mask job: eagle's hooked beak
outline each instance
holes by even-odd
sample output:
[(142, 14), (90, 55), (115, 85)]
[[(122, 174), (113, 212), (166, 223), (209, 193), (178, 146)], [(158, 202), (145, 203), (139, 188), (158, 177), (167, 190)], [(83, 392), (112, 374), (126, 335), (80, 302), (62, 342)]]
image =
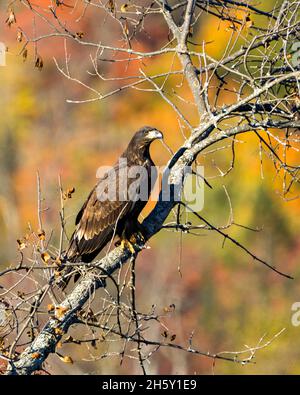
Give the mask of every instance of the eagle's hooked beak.
[(151, 130), (147, 133), (147, 139), (151, 140), (158, 139), (162, 140), (163, 139), (163, 135), (159, 130), (155, 129)]

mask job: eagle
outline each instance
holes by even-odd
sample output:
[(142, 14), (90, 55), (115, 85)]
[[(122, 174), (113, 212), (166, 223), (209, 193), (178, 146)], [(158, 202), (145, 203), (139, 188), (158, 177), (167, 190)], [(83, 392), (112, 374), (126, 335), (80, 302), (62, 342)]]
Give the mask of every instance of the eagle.
[[(76, 217), (75, 224), (76, 226), (63, 257), (63, 262), (77, 263), (82, 262), (87, 263), (92, 262), (108, 243), (113, 241), (115, 235), (120, 238), (122, 246), (133, 252), (130, 240), (134, 234), (141, 233), (141, 226), (138, 220), (139, 215), (147, 203), (157, 177), (154, 163), (150, 155), (150, 145), (154, 140), (163, 139), (163, 133), (154, 127), (144, 126), (135, 133), (124, 152), (116, 163), (103, 174), (91, 191)], [(63, 279), (58, 282), (60, 287), (65, 288), (70, 278), (66, 278), (66, 274), (73, 269), (67, 266), (64, 270)]]

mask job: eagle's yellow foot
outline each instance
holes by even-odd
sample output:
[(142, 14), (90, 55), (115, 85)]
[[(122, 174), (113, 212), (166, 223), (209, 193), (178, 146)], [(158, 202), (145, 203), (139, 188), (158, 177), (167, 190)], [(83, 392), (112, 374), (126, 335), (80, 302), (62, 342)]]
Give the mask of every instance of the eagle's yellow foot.
[(132, 253), (130, 254), (135, 254), (135, 250), (133, 244), (135, 244), (131, 242), (131, 237), (130, 240), (124, 239), (122, 239), (120, 244), (122, 249), (126, 249), (130, 251)]
[(130, 236), (129, 240), (125, 238), (122, 238), (120, 242), (122, 249), (126, 249), (130, 251), (132, 253), (130, 254), (135, 254), (136, 251), (135, 250), (134, 245), (138, 245), (143, 244), (145, 243), (145, 239), (142, 233), (140, 232), (136, 232)]

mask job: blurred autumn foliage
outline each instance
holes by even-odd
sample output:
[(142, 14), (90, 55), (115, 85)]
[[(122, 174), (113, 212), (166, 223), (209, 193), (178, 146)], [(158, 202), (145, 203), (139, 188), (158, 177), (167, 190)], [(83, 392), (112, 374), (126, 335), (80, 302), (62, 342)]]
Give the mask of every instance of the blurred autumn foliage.
[[(230, 147), (219, 155), (201, 156), (198, 161), (205, 166), (205, 175), (214, 188), (206, 188), (203, 215), (216, 225), (226, 224), (231, 211), (223, 185), (225, 185), (231, 200), (235, 222), (257, 230), (253, 231), (234, 225), (229, 233), (249, 247), (257, 254), (293, 276), (295, 280), (288, 280), (254, 262), (246, 255), (213, 232), (203, 231), (199, 237), (162, 230), (150, 243), (151, 249), (143, 252), (137, 261), (137, 291), (139, 308), (149, 311), (154, 304), (161, 312), (168, 306), (175, 304), (175, 311), (166, 318), (167, 336), (176, 335), (176, 340), (187, 343), (190, 332), (194, 332), (194, 341), (201, 350), (214, 352), (240, 350), (246, 344), (257, 344), (264, 334), (271, 336), (286, 327), (282, 335), (260, 354), (257, 363), (244, 366), (201, 358), (188, 354), (162, 349), (152, 358), (149, 373), (236, 373), (240, 374), (263, 373), (300, 373), (299, 329), (291, 324), (291, 305), (299, 300), (300, 258), (300, 200), (284, 201), (277, 192), (276, 175), (271, 165), (265, 160), (261, 166), (260, 147), (257, 139), (243, 135), (236, 146), (235, 168), (225, 177), (213, 178), (230, 166), (231, 156)], [(164, 132), (166, 142), (174, 150), (182, 139), (176, 117), (170, 107), (157, 95), (131, 89), (102, 101), (79, 104), (68, 103), (66, 99), (80, 100), (88, 98), (88, 92), (79, 85), (64, 78), (58, 71), (52, 58), (64, 63), (64, 40), (54, 37), (38, 43), (39, 65), (32, 47), (28, 48), (26, 62), (21, 54), (23, 43), (17, 29), (19, 24), (28, 29), (38, 29), (42, 35), (44, 26), (33, 26), (31, 13), (24, 11), (16, 14), (16, 22), (10, 27), (6, 24), (7, 8), (1, 3), (0, 40), (7, 45), (7, 66), (0, 68), (1, 97), (0, 148), (0, 231), (0, 269), (19, 259), (16, 239), (22, 239), (31, 229), (38, 230), (36, 172), (40, 174), (44, 208), (43, 221), (47, 238), (52, 233), (51, 243), (58, 242), (60, 225), (59, 216), (60, 201), (58, 179), (60, 174), (65, 189), (75, 187), (75, 192), (67, 204), (68, 233), (72, 232), (76, 213), (96, 179), (96, 171), (99, 166), (112, 164), (122, 151), (134, 131), (144, 124), (153, 125)], [(132, 361), (125, 359), (121, 368), (117, 358), (89, 362), (89, 350), (73, 346), (71, 354), (76, 366), (51, 355), (46, 368), (53, 373), (136, 373), (138, 369)], [(202, 15), (201, 30), (194, 33), (194, 41), (198, 36), (205, 41), (208, 54), (217, 57), (221, 54), (232, 32), (226, 21), (220, 21), (208, 15)], [(74, 75), (85, 83), (102, 84), (86, 72), (90, 67), (88, 49), (69, 43), (68, 50)], [(110, 21), (101, 24), (88, 10), (85, 17), (74, 23), (74, 30), (88, 39), (100, 29), (104, 40), (107, 35), (115, 36)], [(140, 50), (155, 48), (155, 42), (169, 33), (158, 25), (151, 38), (143, 37), (139, 40)], [(156, 164), (164, 166), (170, 155), (160, 143), (154, 143), (152, 155)], [(105, 71), (107, 76), (128, 73), (125, 63), (109, 62)], [(163, 70), (164, 66), (159, 59), (148, 60), (147, 66), (151, 71)], [(61, 11), (73, 21), (77, 20), (70, 10), (63, 6)], [(270, 8), (276, 1), (266, 1), (263, 7)], [(230, 91), (223, 97), (224, 102), (230, 101)], [(109, 351), (110, 345), (104, 343), (102, 349)], [(139, 65), (132, 63), (130, 73)], [(116, 82), (112, 81), (109, 86), (112, 90)], [(170, 60), (165, 57), (166, 68)]]

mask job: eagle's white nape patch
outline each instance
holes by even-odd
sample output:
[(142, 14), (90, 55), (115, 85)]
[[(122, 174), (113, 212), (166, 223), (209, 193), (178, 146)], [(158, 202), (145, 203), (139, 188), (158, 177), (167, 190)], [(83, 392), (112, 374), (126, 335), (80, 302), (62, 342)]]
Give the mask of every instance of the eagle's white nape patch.
[(150, 139), (162, 139), (163, 137), (162, 133), (159, 131), (155, 129), (152, 130), (151, 130), (147, 133), (147, 137)]

